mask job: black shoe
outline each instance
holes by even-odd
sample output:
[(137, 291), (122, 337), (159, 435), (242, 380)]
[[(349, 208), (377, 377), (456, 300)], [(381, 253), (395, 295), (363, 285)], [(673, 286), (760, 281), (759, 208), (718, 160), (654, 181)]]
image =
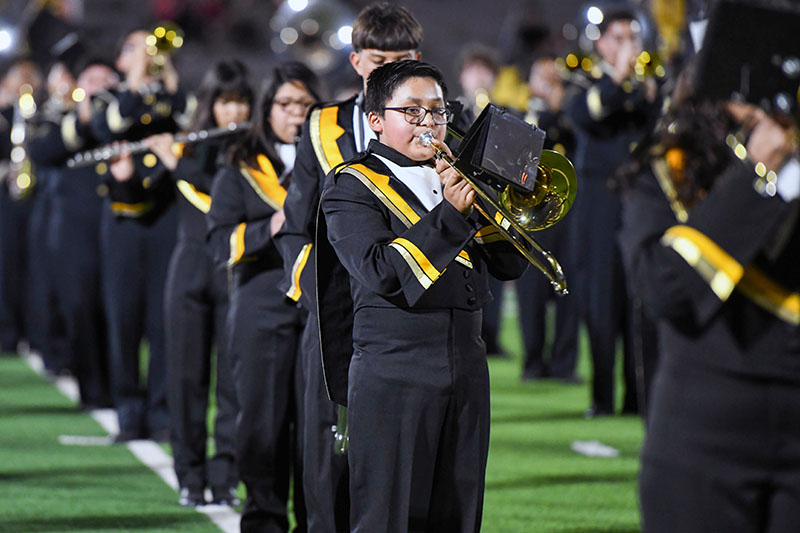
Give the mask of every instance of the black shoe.
[(231, 506), (231, 507), (240, 505), (241, 501), (236, 494), (236, 488), (227, 488), (225, 489), (212, 489), (213, 498), (211, 503), (217, 505)]
[(143, 434), (141, 431), (131, 430), (120, 430), (120, 432), (114, 437), (113, 442), (116, 444), (126, 443), (135, 440), (139, 440), (143, 438)]
[(164, 428), (153, 431), (151, 431), (149, 435), (149, 439), (158, 443), (169, 443), (169, 439), (170, 435), (169, 429)]
[(187, 487), (180, 488), (179, 505), (186, 507), (194, 507), (206, 505), (205, 497), (202, 490), (191, 490)]
[(586, 410), (583, 416), (586, 419), (592, 419), (612, 416), (614, 411), (600, 408), (596, 406), (592, 406)]

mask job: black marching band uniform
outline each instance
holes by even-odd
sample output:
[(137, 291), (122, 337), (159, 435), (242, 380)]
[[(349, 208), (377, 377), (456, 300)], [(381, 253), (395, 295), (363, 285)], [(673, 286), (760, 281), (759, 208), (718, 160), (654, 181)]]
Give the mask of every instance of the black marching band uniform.
[[(161, 440), (167, 440), (169, 422), (166, 387), (167, 364), (164, 327), (164, 289), (170, 257), (176, 242), (177, 211), (172, 200), (174, 189), (168, 179), (159, 179), (166, 170), (151, 153), (135, 157), (136, 171), (130, 182), (118, 183), (108, 174), (109, 197), (102, 221), (103, 277), (111, 356), (111, 384), (120, 427), (120, 441), (149, 436)], [(103, 143), (124, 139), (135, 140), (151, 134), (179, 129), (177, 121), (187, 112), (187, 100), (180, 88), (174, 95), (165, 91), (160, 82), (155, 82), (137, 94), (122, 83), (117, 90), (98, 93), (91, 123), (93, 135)], [(139, 363), (140, 343), (143, 337), (147, 339), (149, 350), (147, 386), (143, 391), (139, 381)]]
[(51, 265), (59, 265), (51, 273), (55, 282), (57, 308), (63, 318), (68, 342), (67, 361), (78, 382), (81, 401), (84, 406), (107, 407), (112, 403), (109, 386), (108, 343), (101, 282), (101, 248), (100, 227), (107, 187), (93, 166), (73, 169), (65, 166), (66, 161), (74, 152), (94, 147), (97, 143), (88, 124), (80, 122), (77, 111), (70, 111), (44, 123), (28, 148), (33, 162), (39, 166), (39, 175), (46, 173), (46, 180), (39, 180), (52, 196), (46, 246), (50, 254)]
[[(537, 269), (530, 269), (515, 282), (518, 298), (519, 316), (524, 343), (523, 379), (536, 379), (546, 377), (575, 382), (578, 351), (578, 325), (580, 310), (577, 280), (573, 291), (572, 280), (574, 247), (570, 241), (571, 229), (576, 214), (561, 219), (555, 226), (536, 232), (536, 240), (559, 261), (570, 283), (570, 294), (562, 296), (555, 295), (551, 284)], [(575, 142), (573, 127), (564, 110), (555, 111), (533, 105), (524, 119), (547, 132), (543, 148), (556, 151), (568, 157), (572, 157)], [(549, 359), (544, 359), (547, 302), (555, 299), (555, 330)], [(546, 105), (540, 99), (537, 103)]]
[(26, 230), (30, 216), (31, 198), (21, 199), (14, 198), (12, 181), (14, 179), (10, 167), (10, 155), (14, 145), (11, 141), (11, 134), (15, 121), (19, 121), (19, 110), (13, 105), (0, 110), (0, 158), (3, 162), (2, 175), (0, 186), (0, 298), (2, 302), (0, 306), (0, 333), (3, 351), (16, 352), (18, 342), (28, 337), (27, 296), (25, 288), (28, 284), (27, 263), (27, 247)]
[(331, 428), (337, 423), (337, 409), (328, 391), (321, 364), (317, 315), (316, 274), (316, 252), (313, 248), (320, 193), (326, 174), (339, 164), (354, 157), (365, 148), (368, 140), (375, 137), (360, 106), (363, 94), (336, 104), (314, 108), (310, 113), (298, 146), (295, 167), (284, 205), (286, 219), (282, 228), (275, 237), (285, 263), (285, 273), (279, 288), (290, 298), (301, 303), (309, 312), (308, 320), (303, 334), (301, 351), (305, 373), (304, 419), (304, 486), (315, 488), (306, 494), (309, 532), (349, 531), (349, 517), (348, 466), (346, 457), (334, 454)]
[(581, 190), (575, 201), (571, 237), (574, 275), (569, 279), (580, 295), (590, 340), (593, 369), (592, 400), (593, 414), (612, 414), (614, 410), (614, 373), (617, 337), (621, 336), (625, 342), (625, 392), (623, 412), (634, 413), (638, 412), (630, 303), (617, 238), (621, 222), (621, 198), (609, 188), (608, 183), (616, 168), (630, 157), (631, 151), (652, 126), (660, 108), (658, 101), (647, 102), (645, 84), (627, 80), (618, 86), (604, 69), (600, 78), (585, 77), (582, 89), (567, 102), (567, 114), (575, 126), (576, 144), (573, 162), (581, 181)]
[(318, 286), (318, 295), (323, 356), (327, 367), (338, 367), (326, 377), (333, 390), (347, 390), (350, 457), (357, 469), (351, 471), (353, 529), (367, 531), (448, 530), (473, 531), (480, 522), (489, 435), (489, 383), (485, 344), (481, 338), (481, 308), (491, 297), (488, 286), (489, 271), (500, 280), (514, 279), (523, 273), (528, 263), (486, 222), (474, 215), (464, 216), (445, 200), (429, 210), (378, 156), (382, 156), (400, 167), (421, 166), (373, 139), (368, 153), (331, 174), (321, 201), (323, 208), (329, 243), (318, 233), (318, 271), (329, 272), (336, 259), (326, 248), (332, 246), (348, 273), (353, 309), (352, 342), (346, 352), (341, 331), (342, 314), (338, 312), (342, 290), (347, 290), (347, 277)]
[(277, 288), (284, 272), (282, 259), (270, 234), (270, 218), (283, 207), (286, 191), (275, 167), (281, 163), (273, 163), (265, 154), (258, 154), (256, 168), (243, 164), (238, 167), (229, 165), (221, 167), (214, 181), (208, 223), (217, 263), (227, 268), (230, 278), (228, 323), (229, 351), (239, 408), (236, 430), (236, 456), (241, 478), (248, 492), (241, 520), (242, 532), (284, 531), (288, 529), (287, 507), (291, 472), (294, 471), (293, 499), (295, 516), (301, 530), (305, 528), (301, 456), (302, 446), (302, 378), (303, 362), (299, 356), (300, 341), (307, 313)]
[[(227, 331), (228, 293), (226, 269), (217, 268), (212, 247), (207, 241), (207, 215), (211, 208), (211, 191), (219, 159), (226, 142), (212, 140), (190, 147), (183, 147), (176, 168), (169, 173), (177, 189), (178, 228), (177, 243), (171, 257), (165, 285), (165, 316), (170, 427), (170, 438), (179, 485), (188, 493), (180, 495), (203, 503), (205, 486), (211, 487), (213, 502), (232, 499), (230, 491), (239, 484), (235, 461), (235, 426), (238, 409), (232, 378)], [(214, 425), (214, 456), (207, 458), (207, 418), (212, 356), (212, 347), (216, 347), (216, 415)]]
[(662, 355), (655, 381), (648, 431), (642, 453), (640, 481), (643, 522), (646, 531), (765, 531), (752, 520), (770, 497), (771, 515), (776, 518), (769, 531), (795, 531), (797, 524), (800, 435), (797, 413), (800, 409), (800, 271), (796, 262), (800, 244), (799, 201), (788, 202), (756, 190), (756, 173), (738, 159), (725, 173), (717, 177), (706, 198), (697, 202), (679, 222), (656, 178), (669, 180), (664, 159), (658, 159), (638, 177), (625, 198), (625, 215), (621, 240), (632, 285), (657, 320)]

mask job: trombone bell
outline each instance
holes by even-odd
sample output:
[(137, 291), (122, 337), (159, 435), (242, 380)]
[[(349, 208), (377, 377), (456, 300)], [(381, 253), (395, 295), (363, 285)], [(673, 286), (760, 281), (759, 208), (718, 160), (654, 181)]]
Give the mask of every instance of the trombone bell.
[(542, 150), (537, 174), (532, 192), (528, 193), (508, 185), (498, 194), (498, 202), (509, 218), (513, 218), (524, 230), (537, 231), (552, 226), (564, 217), (574, 202), (577, 192), (577, 181), (574, 168), (569, 160), (557, 152), (550, 150)]

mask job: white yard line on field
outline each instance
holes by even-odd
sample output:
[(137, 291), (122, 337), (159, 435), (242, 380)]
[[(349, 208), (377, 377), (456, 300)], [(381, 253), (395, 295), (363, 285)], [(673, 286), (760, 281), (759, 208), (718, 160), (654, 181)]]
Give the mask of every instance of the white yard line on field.
[[(180, 488), (174, 471), (172, 457), (156, 442), (148, 440), (135, 440), (126, 443), (127, 448), (145, 465), (152, 470), (177, 492)], [(96, 421), (109, 433), (109, 437), (97, 437), (66, 435), (59, 436), (59, 442), (68, 445), (110, 445), (113, 441), (113, 436), (119, 432), (117, 417), (113, 409), (99, 409), (90, 411), (92, 418)], [(225, 533), (239, 533), (240, 515), (230, 507), (217, 505), (206, 505), (197, 507), (197, 511), (204, 514)], [(57, 389), (65, 396), (77, 404), (79, 400), (79, 393), (77, 383), (73, 377), (58, 377), (54, 383)], [(44, 377), (45, 373), (41, 358), (35, 352), (22, 355), (28, 365), (38, 374)]]

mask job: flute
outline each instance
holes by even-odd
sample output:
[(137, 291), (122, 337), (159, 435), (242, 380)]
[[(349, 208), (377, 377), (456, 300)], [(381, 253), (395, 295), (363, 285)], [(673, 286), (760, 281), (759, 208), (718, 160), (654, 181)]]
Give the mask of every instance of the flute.
[[(145, 152), (148, 148), (144, 140), (124, 141), (118, 143), (110, 144), (76, 154), (65, 163), (68, 168), (81, 168), (93, 165), (100, 162), (109, 160), (120, 155), (125, 151), (135, 154)], [(173, 137), (176, 143), (189, 144), (226, 136), (246, 130), (251, 126), (251, 122), (242, 122), (238, 123), (232, 123), (227, 126), (223, 127), (177, 134)]]

